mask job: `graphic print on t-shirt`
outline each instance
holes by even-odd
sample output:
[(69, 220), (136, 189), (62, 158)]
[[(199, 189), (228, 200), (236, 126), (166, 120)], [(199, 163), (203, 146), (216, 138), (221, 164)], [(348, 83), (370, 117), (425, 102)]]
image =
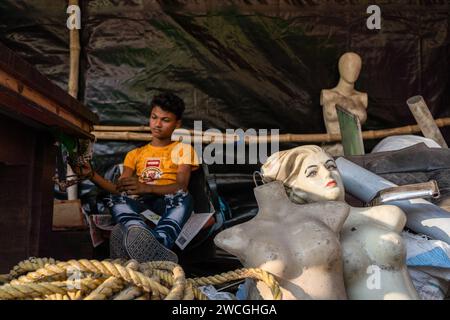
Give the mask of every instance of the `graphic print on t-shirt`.
[(145, 162), (145, 167), (141, 174), (141, 179), (143, 183), (150, 184), (154, 183), (154, 181), (160, 179), (162, 175), (161, 164), (161, 159), (157, 158), (147, 158)]

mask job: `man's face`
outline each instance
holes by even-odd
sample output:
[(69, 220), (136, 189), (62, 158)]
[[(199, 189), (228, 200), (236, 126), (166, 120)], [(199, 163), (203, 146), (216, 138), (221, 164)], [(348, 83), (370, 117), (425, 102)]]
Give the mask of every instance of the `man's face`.
[(161, 139), (165, 139), (170, 138), (172, 134), (175, 129), (181, 127), (181, 120), (177, 120), (175, 114), (169, 111), (165, 111), (158, 106), (155, 106), (152, 110), (150, 116), (149, 124), (153, 137)]

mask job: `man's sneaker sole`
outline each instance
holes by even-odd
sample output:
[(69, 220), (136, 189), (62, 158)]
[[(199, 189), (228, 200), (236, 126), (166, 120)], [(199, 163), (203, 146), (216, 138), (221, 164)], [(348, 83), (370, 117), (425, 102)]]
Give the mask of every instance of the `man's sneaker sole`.
[(129, 256), (124, 246), (124, 234), (122, 230), (122, 228), (120, 224), (116, 224), (112, 230), (110, 236), (110, 258), (115, 259), (124, 259), (128, 260)]
[(158, 261), (170, 261), (178, 263), (178, 256), (159, 242), (149, 230), (139, 225), (128, 227), (125, 238), (125, 248), (129, 256), (139, 262)]

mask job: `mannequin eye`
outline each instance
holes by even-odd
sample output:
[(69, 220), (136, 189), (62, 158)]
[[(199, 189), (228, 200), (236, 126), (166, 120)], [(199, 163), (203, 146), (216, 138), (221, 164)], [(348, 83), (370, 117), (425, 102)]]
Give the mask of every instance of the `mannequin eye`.
[(337, 170), (337, 167), (335, 163), (331, 161), (330, 161), (326, 164), (326, 168), (329, 170)]
[(317, 175), (317, 171), (315, 170), (311, 171), (307, 174), (308, 179), (310, 177), (315, 177)]

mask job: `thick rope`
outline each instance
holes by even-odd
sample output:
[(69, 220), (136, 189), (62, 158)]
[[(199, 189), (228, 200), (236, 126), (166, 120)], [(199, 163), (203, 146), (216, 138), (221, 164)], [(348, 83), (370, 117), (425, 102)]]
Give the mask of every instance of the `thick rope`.
[(194, 299), (207, 300), (208, 298), (198, 287), (208, 285), (221, 285), (232, 281), (250, 278), (262, 281), (269, 286), (275, 300), (282, 299), (281, 290), (275, 278), (266, 271), (259, 269), (242, 269), (207, 277), (186, 279), (183, 269), (177, 264), (167, 261), (159, 261), (140, 263), (134, 260), (106, 260), (102, 261), (92, 260), (72, 260), (65, 262), (59, 262), (53, 259), (41, 258), (31, 258), (21, 262), (6, 275), (1, 276), (7, 283), (0, 287), (0, 299), (68, 300), (103, 300), (107, 299), (122, 300), (157, 300), (161, 299), (170, 300), (190, 300)]
[[(106, 300), (108, 299), (118, 292), (123, 290), (126, 284), (122, 279), (113, 276), (109, 278), (104, 282), (97, 288), (87, 296), (84, 300)], [(129, 260), (125, 265), (125, 267), (135, 270), (139, 270), (139, 263), (135, 260)]]
[(25, 299), (46, 296), (46, 295), (59, 294), (65, 295), (69, 291), (79, 291), (86, 292), (96, 289), (105, 279), (97, 279), (87, 278), (76, 281), (69, 280), (67, 281), (32, 283), (24, 283), (16, 285), (12, 284), (6, 284), (0, 287), (0, 299), (8, 300), (13, 299)]
[(43, 267), (48, 264), (55, 264), (58, 262), (51, 258), (40, 258), (30, 257), (29, 259), (19, 262), (8, 274), (4, 275), (0, 275), (0, 283), (6, 283), (19, 276), (26, 273), (34, 271)]
[(96, 260), (71, 260), (67, 262), (61, 262), (55, 265), (48, 265), (43, 268), (39, 269), (34, 272), (29, 273), (25, 276), (21, 276), (18, 280), (22, 282), (37, 282), (45, 278), (76, 271), (79, 272), (88, 272), (105, 276), (112, 276), (119, 278), (143, 288), (146, 292), (157, 291), (167, 295), (170, 291), (157, 282), (145, 276), (141, 273), (132, 269), (119, 264), (106, 261), (100, 262)]
[(111, 277), (106, 280), (93, 291), (86, 297), (85, 296), (84, 300), (106, 300), (113, 296), (116, 293), (120, 291), (124, 288), (124, 281), (121, 279), (115, 277)]
[(128, 286), (123, 290), (113, 297), (113, 300), (132, 300), (137, 298), (143, 294), (143, 291), (139, 288), (135, 286), (131, 285), (129, 286)]
[(211, 285), (217, 285), (226, 283), (231, 281), (245, 279), (250, 278), (262, 281), (269, 287), (273, 296), (274, 300), (282, 300), (282, 293), (278, 283), (274, 276), (266, 271), (262, 269), (250, 268), (245, 268), (213, 276), (196, 278), (187, 280), (198, 286)]
[[(184, 300), (193, 300), (189, 297), (193, 297), (198, 300), (208, 300), (208, 298), (201, 290), (196, 287), (193, 287), (192, 283), (191, 282), (187, 282), (185, 288), (184, 286), (184, 290), (182, 298)], [(173, 285), (174, 283), (174, 279), (172, 275), (168, 272), (163, 270), (156, 270), (156, 269), (152, 272), (156, 275), (165, 283), (169, 285)], [(188, 281), (190, 280), (189, 278)]]

